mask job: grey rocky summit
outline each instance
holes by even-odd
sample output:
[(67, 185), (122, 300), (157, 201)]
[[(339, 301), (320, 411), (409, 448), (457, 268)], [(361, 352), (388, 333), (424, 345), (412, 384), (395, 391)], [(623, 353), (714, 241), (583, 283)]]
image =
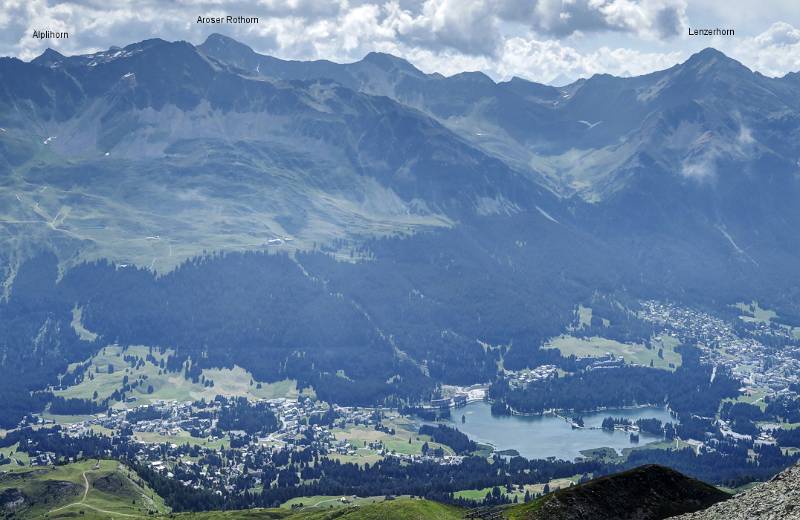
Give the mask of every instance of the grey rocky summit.
[(718, 503), (705, 510), (679, 516), (674, 518), (682, 520), (773, 520), (796, 519), (800, 518), (800, 466), (796, 465), (787, 469), (767, 482), (758, 485), (726, 501)]

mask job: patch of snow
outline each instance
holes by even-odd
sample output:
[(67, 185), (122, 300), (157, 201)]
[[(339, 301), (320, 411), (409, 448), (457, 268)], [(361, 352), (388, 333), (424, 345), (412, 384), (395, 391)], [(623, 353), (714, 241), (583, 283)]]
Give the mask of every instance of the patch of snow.
[(476, 204), (476, 211), (479, 215), (483, 216), (503, 214), (508, 215), (520, 212), (519, 206), (502, 196), (495, 196), (494, 198), (484, 197), (478, 197)]
[(551, 221), (557, 224), (561, 223), (544, 210), (538, 206), (536, 206), (536, 208), (540, 214), (541, 214), (546, 218)]
[(742, 249), (736, 243), (731, 235), (727, 231), (723, 226), (717, 225), (716, 227), (720, 232), (728, 241), (736, 252), (746, 258), (754, 264), (757, 265), (759, 264), (748, 254)]
[(591, 129), (598, 125), (602, 123), (604, 121), (599, 121), (592, 123), (588, 121), (584, 120), (578, 120), (578, 124), (579, 123), (586, 125), (589, 129)]

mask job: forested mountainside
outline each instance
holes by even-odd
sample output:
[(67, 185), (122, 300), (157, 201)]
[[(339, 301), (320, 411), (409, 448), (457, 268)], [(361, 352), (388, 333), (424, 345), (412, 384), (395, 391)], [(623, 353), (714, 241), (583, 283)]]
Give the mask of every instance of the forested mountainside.
[[(709, 49), (668, 70), (630, 79), (599, 75), (558, 89), (518, 79), (498, 84), (475, 72), (448, 77), (424, 74), (398, 58), (374, 53), (353, 64), (287, 62), (260, 55), (229, 39), (215, 35), (202, 45), (151, 40), (86, 56), (65, 57), (51, 50), (30, 62), (0, 58), (0, 261), (5, 275), (0, 325), (2, 395), (9, 404), (2, 425), (12, 426), (28, 411), (41, 409), (51, 397), (36, 391), (57, 383), (69, 363), (82, 362), (106, 344), (145, 345), (172, 351), (171, 371), (190, 371), (212, 366), (243, 365), (261, 381), (294, 378), (324, 399), (353, 404), (413, 402), (429, 397), (435, 385), (491, 382), (500, 366), (512, 368), (569, 362), (541, 344), (573, 323), (578, 304), (589, 304), (611, 324), (606, 336), (648, 338), (653, 328), (635, 315), (641, 299), (671, 300), (725, 314), (733, 303), (757, 300), (775, 311), (782, 324), (800, 326), (799, 290), (800, 217), (797, 133), (800, 126), (800, 85), (791, 77), (768, 79)], [(80, 324), (90, 335), (76, 333), (76, 311)]]

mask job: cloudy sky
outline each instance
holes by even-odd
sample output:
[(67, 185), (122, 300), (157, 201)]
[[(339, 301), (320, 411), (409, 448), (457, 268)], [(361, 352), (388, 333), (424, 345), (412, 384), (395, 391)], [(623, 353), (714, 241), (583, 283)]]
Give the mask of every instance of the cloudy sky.
[[(289, 59), (329, 59), (341, 62), (360, 60), (369, 51), (383, 51), (404, 57), (424, 71), (450, 74), (466, 70), (480, 70), (501, 81), (516, 75), (536, 81), (559, 84), (600, 72), (622, 75), (634, 75), (671, 66), (703, 48), (713, 46), (768, 76), (800, 70), (800, 10), (796, 0), (263, 0), (94, 0), (72, 1), (44, 0), (0, 0), (0, 55), (30, 60), (49, 46), (65, 54), (88, 53), (153, 37), (201, 43), (211, 32), (221, 32), (248, 44), (259, 52)], [(258, 25), (197, 25), (197, 15), (218, 16), (230, 14), (259, 17)], [(688, 28), (734, 28), (735, 37), (689, 37)], [(71, 37), (65, 40), (33, 40), (34, 29), (68, 31)]]

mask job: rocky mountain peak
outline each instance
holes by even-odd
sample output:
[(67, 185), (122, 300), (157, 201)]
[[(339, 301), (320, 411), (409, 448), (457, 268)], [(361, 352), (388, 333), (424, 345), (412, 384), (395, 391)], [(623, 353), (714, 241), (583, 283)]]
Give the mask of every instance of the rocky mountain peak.
[(774, 520), (796, 518), (800, 517), (800, 465), (795, 465), (780, 473), (767, 482), (763, 483), (735, 496), (730, 500), (716, 504), (704, 510), (675, 517), (680, 520), (730, 520), (737, 519), (760, 520)]
[(51, 48), (47, 48), (41, 55), (33, 59), (32, 63), (44, 66), (54, 66), (58, 64), (64, 60), (65, 56)]
[(200, 45), (197, 48), (204, 53), (210, 55), (221, 58), (248, 57), (255, 55), (255, 52), (248, 46), (230, 37), (217, 33), (213, 33)]
[(729, 73), (740, 74), (749, 76), (753, 74), (751, 70), (736, 60), (713, 48), (707, 48), (689, 57), (687, 61), (680, 65), (679, 68), (695, 76), (700, 77), (723, 73)]
[(377, 52), (370, 52), (364, 57), (362, 61), (376, 66), (386, 71), (394, 69), (416, 74), (422, 75), (421, 71), (420, 71), (410, 63), (404, 59), (387, 53)]

